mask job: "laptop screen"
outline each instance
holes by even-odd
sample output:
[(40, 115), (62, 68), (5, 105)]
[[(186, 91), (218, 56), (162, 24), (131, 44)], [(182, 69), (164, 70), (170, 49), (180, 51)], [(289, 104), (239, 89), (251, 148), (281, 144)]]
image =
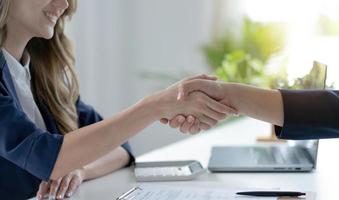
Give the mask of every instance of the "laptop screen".
[[(314, 61), (313, 66), (309, 74), (308, 74), (304, 77), (297, 80), (297, 89), (325, 89), (326, 87), (327, 67), (326, 65), (316, 61)], [(304, 147), (308, 151), (312, 158), (314, 163), (314, 169), (316, 166), (318, 147), (319, 140), (305, 140), (303, 141), (288, 141), (289, 145), (296, 146), (300, 146)]]

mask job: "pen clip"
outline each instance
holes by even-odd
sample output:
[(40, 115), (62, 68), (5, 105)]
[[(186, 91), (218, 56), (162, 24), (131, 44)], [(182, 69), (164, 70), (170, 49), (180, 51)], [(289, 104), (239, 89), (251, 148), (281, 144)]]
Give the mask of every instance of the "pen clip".
[[(139, 187), (135, 187), (126, 192), (122, 195), (117, 198), (116, 200), (128, 200), (130, 195), (135, 192), (141, 190), (141, 191), (143, 190)], [(132, 200), (135, 196), (132, 196), (134, 197), (131, 197)]]

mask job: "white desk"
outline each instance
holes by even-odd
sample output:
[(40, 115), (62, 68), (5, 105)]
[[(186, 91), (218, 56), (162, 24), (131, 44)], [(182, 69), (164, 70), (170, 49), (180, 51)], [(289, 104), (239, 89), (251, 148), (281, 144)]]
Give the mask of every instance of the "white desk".
[[(339, 150), (339, 141), (335, 139), (333, 140), (322, 140), (320, 144), (318, 160), (318, 168), (314, 172), (308, 173), (216, 173), (218, 174), (206, 173), (195, 180), (190, 182), (190, 184), (214, 184), (232, 188), (275, 188), (316, 192), (317, 199), (326, 200), (335, 199), (339, 199), (339, 160), (338, 156)], [(199, 160), (207, 168), (210, 151), (212, 145), (233, 145), (254, 144), (255, 140), (256, 134), (268, 134), (270, 127), (268, 124), (252, 119), (245, 118), (214, 129), (205, 133), (194, 136), (188, 139), (165, 147), (146, 154), (137, 158), (138, 161), (150, 161), (188, 159), (194, 159)], [(132, 168), (125, 168), (104, 177), (84, 183), (79, 189), (72, 199), (90, 200), (94, 199), (107, 200), (111, 200), (115, 198), (132, 187), (138, 185), (135, 181)], [(144, 141), (146, 145), (150, 141)]]

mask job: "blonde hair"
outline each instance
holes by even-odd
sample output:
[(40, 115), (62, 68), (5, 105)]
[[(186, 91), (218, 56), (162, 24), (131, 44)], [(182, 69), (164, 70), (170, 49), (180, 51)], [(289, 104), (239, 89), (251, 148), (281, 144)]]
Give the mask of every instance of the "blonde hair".
[(8, 13), (9, 6), (10, 0), (0, 0), (0, 46), (2, 46), (4, 41), (6, 38), (6, 25)]
[[(79, 96), (79, 90), (78, 79), (76, 75), (74, 66), (75, 62), (72, 44), (71, 43), (64, 33), (64, 28), (66, 19), (71, 17), (76, 9), (76, 0), (68, 0), (69, 6), (67, 9), (55, 25), (54, 34), (51, 39), (35, 38), (31, 39), (27, 45), (26, 49), (30, 55), (31, 59), (32, 86), (35, 96), (39, 102), (45, 104), (52, 114), (61, 133), (65, 134), (78, 128), (78, 117), (75, 103)], [(6, 37), (6, 17), (7, 19), (9, 5), (11, 0), (0, 0), (0, 44), (1, 46)]]

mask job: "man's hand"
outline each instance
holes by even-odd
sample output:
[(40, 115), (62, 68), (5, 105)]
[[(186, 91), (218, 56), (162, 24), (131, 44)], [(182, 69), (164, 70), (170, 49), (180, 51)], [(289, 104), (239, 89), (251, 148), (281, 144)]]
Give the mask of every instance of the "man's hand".
[(246, 115), (253, 118), (271, 123), (277, 125), (282, 126), (284, 122), (283, 101), (282, 96), (279, 90), (265, 89), (252, 86), (244, 84), (234, 83), (228, 83), (215, 81), (205, 80), (191, 80), (182, 83), (179, 87), (178, 92), (178, 97), (177, 97), (179, 101), (185, 101), (193, 94), (198, 91), (204, 93), (208, 96), (231, 108), (235, 111), (233, 114), (240, 114)]
[[(215, 77), (209, 77), (205, 75), (201, 75), (196, 77), (188, 78), (176, 83), (166, 89), (156, 93), (144, 100), (147, 101), (153, 102), (156, 109), (156, 115), (160, 116), (161, 122), (166, 123), (171, 119), (178, 115), (187, 116), (191, 115), (200, 121), (192, 120), (192, 118), (187, 122), (190, 124), (199, 124), (206, 129), (210, 127), (215, 125), (218, 121), (225, 118), (228, 112), (229, 108), (221, 103), (217, 101), (205, 94), (201, 92), (196, 92), (189, 95), (185, 101), (177, 101), (178, 89), (187, 82), (197, 79), (208, 79), (213, 82), (215, 81)], [(196, 130), (192, 129), (191, 132), (198, 132), (199, 129)], [(183, 126), (182, 130), (184, 133), (185, 126)], [(173, 126), (176, 126), (172, 123), (169, 123)]]
[[(225, 97), (226, 96), (225, 92), (222, 87), (222, 83), (216, 81), (216, 78), (212, 76), (211, 77), (206, 75), (201, 75), (186, 79), (178, 84), (178, 94), (177, 99), (180, 101), (186, 101), (190, 94), (198, 91), (204, 93), (210, 97), (218, 101), (222, 101), (222, 105), (223, 104), (227, 106), (226, 114), (225, 118), (229, 115), (237, 115), (238, 113), (229, 103)], [(161, 119), (160, 121), (165, 124), (169, 123), (172, 128), (176, 128), (180, 127), (180, 131), (184, 133), (190, 132), (192, 134), (196, 134), (202, 130), (206, 130), (212, 127), (210, 124), (202, 123), (195, 116), (191, 115), (187, 116), (181, 114), (169, 120), (167, 119)]]

